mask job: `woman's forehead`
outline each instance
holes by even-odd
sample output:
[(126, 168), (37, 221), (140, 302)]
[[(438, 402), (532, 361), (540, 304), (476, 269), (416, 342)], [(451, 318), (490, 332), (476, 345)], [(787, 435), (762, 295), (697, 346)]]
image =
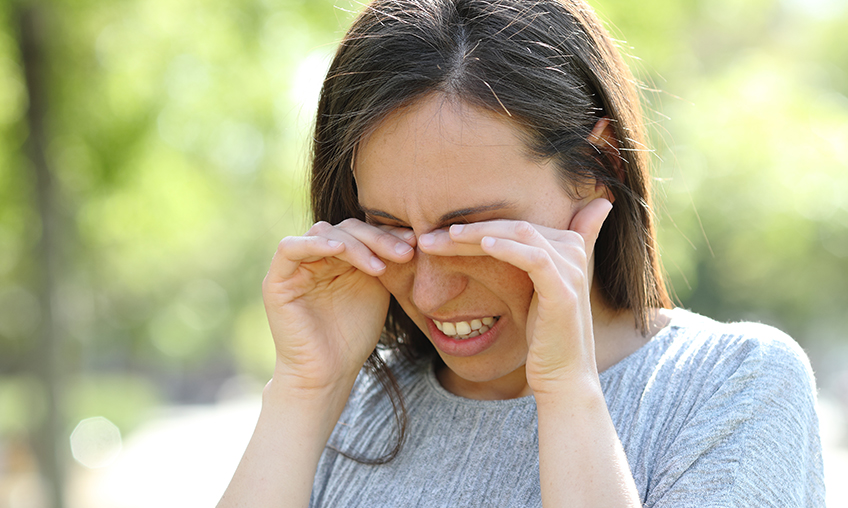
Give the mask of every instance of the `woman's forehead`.
[(514, 126), (500, 116), (472, 106), (453, 104), (436, 98), (403, 109), (387, 117), (360, 147), (354, 170), (361, 206), (377, 216), (397, 218), (397, 222), (410, 223), (417, 221), (437, 226), (444, 216), (459, 210), (491, 209), (493, 203), (509, 203), (509, 210), (525, 209), (559, 185), (553, 169), (528, 156), (526, 148)]
[(426, 160), (430, 155), (450, 153), (454, 156), (472, 155), (474, 151), (527, 151), (521, 132), (506, 117), (441, 94), (431, 94), (423, 99), (396, 109), (379, 122), (362, 140), (357, 147), (353, 167), (355, 175), (363, 167), (368, 167), (376, 161), (389, 162), (380, 160), (381, 156), (389, 155), (391, 162), (397, 164), (403, 159)]

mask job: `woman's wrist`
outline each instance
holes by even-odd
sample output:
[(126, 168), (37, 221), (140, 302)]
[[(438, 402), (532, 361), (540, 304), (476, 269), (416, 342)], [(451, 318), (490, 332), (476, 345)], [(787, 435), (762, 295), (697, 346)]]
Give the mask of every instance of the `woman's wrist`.
[(607, 407), (599, 381), (596, 375), (579, 377), (534, 394), (537, 405), (539, 441), (540, 478), (543, 506), (640, 506), (636, 486), (625, 455)]
[(342, 381), (325, 385), (306, 385), (299, 380), (290, 377), (275, 374), (266, 385), (262, 395), (262, 403), (263, 411), (273, 412), (288, 408), (296, 408), (302, 416), (307, 417), (311, 415), (325, 419), (335, 414), (336, 420), (343, 409), (352, 388), (355, 377), (348, 382)]
[(598, 409), (600, 403), (606, 406), (604, 397), (597, 374), (592, 372), (587, 372), (563, 377), (557, 379), (545, 380), (545, 382), (535, 382), (530, 385), (540, 411), (544, 409), (558, 407), (567, 407), (577, 411), (579, 408)]
[(316, 366), (305, 366), (286, 362), (278, 357), (271, 380), (264, 391), (277, 397), (286, 396), (312, 400), (318, 398), (334, 397), (341, 392), (346, 399), (365, 360), (347, 365), (338, 365), (328, 360)]

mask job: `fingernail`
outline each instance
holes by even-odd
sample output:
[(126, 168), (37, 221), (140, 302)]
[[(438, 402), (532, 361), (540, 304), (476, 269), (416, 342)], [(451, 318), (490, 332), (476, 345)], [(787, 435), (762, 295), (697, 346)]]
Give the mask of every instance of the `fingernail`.
[(327, 245), (332, 248), (338, 247), (342, 242), (334, 240), (327, 240)]
[(395, 249), (396, 253), (402, 255), (407, 253), (412, 250), (411, 248), (408, 244), (404, 243), (397, 243), (395, 247)]
[(409, 240), (413, 238), (414, 236), (414, 231), (410, 230), (411, 229), (406, 229), (401, 233), (401, 237), (405, 240)]
[(418, 239), (418, 243), (422, 246), (427, 247), (434, 245), (435, 241), (435, 239), (434, 235), (428, 233), (428, 234), (421, 235)]
[(455, 224), (450, 226), (450, 233), (453, 234), (457, 235), (461, 233), (464, 229), (464, 225), (459, 224)]
[(484, 237), (481, 241), (481, 245), (484, 247), (490, 247), (494, 246), (495, 242), (495, 238), (489, 237)]
[(370, 263), (373, 269), (377, 270), (381, 270), (385, 268), (385, 264), (379, 259), (375, 257), (376, 258), (372, 258)]

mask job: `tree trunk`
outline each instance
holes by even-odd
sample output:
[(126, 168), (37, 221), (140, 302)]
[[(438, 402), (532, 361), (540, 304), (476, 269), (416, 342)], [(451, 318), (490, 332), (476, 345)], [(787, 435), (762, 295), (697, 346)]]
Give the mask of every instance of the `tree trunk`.
[(62, 367), (60, 359), (60, 330), (54, 310), (57, 270), (61, 258), (57, 228), (58, 222), (56, 192), (45, 152), (48, 142), (45, 130), (45, 122), (48, 114), (47, 93), (47, 65), (45, 57), (45, 30), (43, 13), (37, 4), (31, 2), (22, 4), (17, 16), (21, 55), (29, 101), (27, 116), (29, 131), (26, 148), (34, 183), (34, 204), (41, 222), (41, 237), (34, 254), (37, 265), (37, 288), (42, 314), (37, 346), (30, 356), (30, 369), (38, 377), (46, 393), (47, 415), (41, 426), (33, 431), (33, 445), (46, 488), (48, 507), (62, 508), (67, 449), (64, 425), (64, 416), (61, 406)]

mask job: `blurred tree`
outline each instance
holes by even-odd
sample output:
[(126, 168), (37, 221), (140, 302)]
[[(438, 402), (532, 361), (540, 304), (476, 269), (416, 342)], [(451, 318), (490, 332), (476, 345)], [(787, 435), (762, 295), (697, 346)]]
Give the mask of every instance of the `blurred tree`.
[[(70, 431), (81, 418), (106, 414), (126, 431), (143, 416), (143, 408), (161, 402), (210, 402), (226, 379), (245, 370), (265, 378), (273, 365), (272, 347), (262, 324), (260, 284), (269, 255), (281, 236), (300, 231), (305, 223), (303, 168), (310, 105), (333, 38), (347, 14), (324, 2), (125, 1), (120, 3), (89, 1), (30, 2), (22, 0), (0, 6), (0, 307), (0, 445), (28, 434), (54, 507), (60, 506)], [(67, 419), (60, 410), (63, 400), (71, 404)], [(33, 396), (37, 403), (18, 403)]]
[(57, 274), (61, 271), (62, 263), (61, 217), (58, 211), (57, 193), (46, 157), (46, 149), (49, 141), (45, 130), (49, 106), (47, 86), (50, 80), (46, 38), (49, 28), (39, 5), (22, 5), (17, 14), (20, 53), (28, 100), (26, 119), (30, 131), (23, 149), (29, 161), (32, 207), (42, 230), (34, 251), (31, 280), (39, 301), (41, 317), (34, 345), (30, 347), (25, 364), (37, 377), (44, 389), (47, 412), (32, 433), (34, 447), (45, 482), (46, 495), (51, 505), (59, 508), (63, 506), (65, 458), (62, 401), (65, 365), (61, 362), (62, 335), (55, 314), (54, 303), (57, 299)]
[(843, 1), (818, 0), (685, 1), (652, 0), (636, 3), (617, 0), (598, 0), (598, 7), (626, 38), (625, 50), (641, 58), (632, 63), (640, 78), (652, 91), (646, 91), (649, 112), (656, 120), (654, 145), (660, 196), (661, 242), (666, 267), (681, 304), (722, 320), (752, 319), (766, 321), (785, 329), (810, 349), (824, 343), (845, 342), (846, 315), (838, 310), (848, 305), (848, 243), (848, 173), (845, 166), (848, 159), (848, 59), (843, 28), (848, 20), (848, 8)]

